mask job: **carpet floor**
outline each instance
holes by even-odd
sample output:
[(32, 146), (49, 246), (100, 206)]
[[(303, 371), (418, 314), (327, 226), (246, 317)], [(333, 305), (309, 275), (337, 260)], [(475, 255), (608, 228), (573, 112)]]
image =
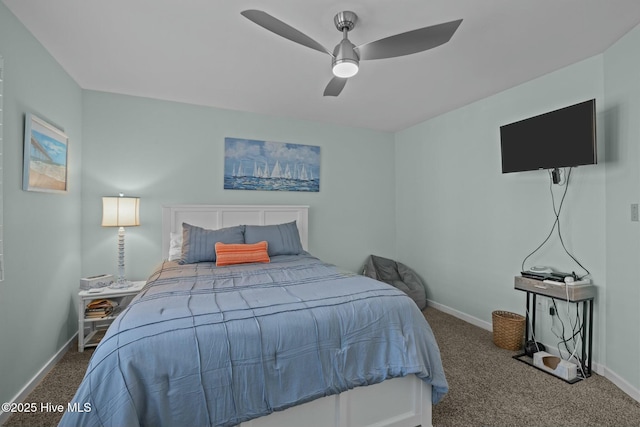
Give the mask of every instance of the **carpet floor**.
[[(640, 403), (635, 401), (605, 378), (595, 374), (585, 380), (572, 385), (511, 358), (514, 352), (498, 348), (493, 344), (491, 332), (479, 328), (435, 309), (429, 308), (423, 311), (432, 328), (439, 344), (450, 391), (439, 404), (433, 408), (433, 427), (464, 426), (554, 426), (609, 427), (640, 426)], [(25, 402), (61, 404), (65, 406), (72, 398), (84, 374), (93, 350), (78, 353), (74, 346), (63, 357), (27, 398)], [(24, 426), (56, 426), (62, 414), (39, 411), (32, 413), (13, 414), (4, 425), (5, 427)]]
[(434, 406), (433, 421), (434, 427), (457, 426), (582, 426), (607, 427), (640, 426), (640, 404), (603, 377), (595, 374), (585, 380), (571, 384), (512, 358), (517, 352), (501, 349), (493, 344), (492, 333), (437, 310), (428, 307), (424, 313), (433, 330), (439, 345), (450, 390), (440, 403)]

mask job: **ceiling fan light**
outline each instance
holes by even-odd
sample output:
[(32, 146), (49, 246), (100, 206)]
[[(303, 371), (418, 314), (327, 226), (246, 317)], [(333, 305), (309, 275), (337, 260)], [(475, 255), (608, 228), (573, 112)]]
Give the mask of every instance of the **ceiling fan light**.
[(335, 76), (341, 78), (348, 78), (352, 77), (357, 74), (359, 69), (358, 62), (350, 59), (345, 59), (341, 60), (334, 61), (332, 71)]
[(332, 62), (332, 71), (335, 76), (341, 78), (348, 78), (357, 74), (359, 67), (359, 58), (354, 46), (346, 37), (346, 31), (345, 29), (344, 37), (342, 41), (335, 47)]

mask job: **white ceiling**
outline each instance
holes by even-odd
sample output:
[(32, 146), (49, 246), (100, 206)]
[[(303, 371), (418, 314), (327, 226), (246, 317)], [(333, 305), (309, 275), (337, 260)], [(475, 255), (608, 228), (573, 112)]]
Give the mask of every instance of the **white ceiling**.
[[(640, 22), (640, 0), (204, 0), (2, 0), (82, 88), (281, 116), (394, 132), (601, 52)], [(244, 9), (260, 9), (293, 26), (331, 50), (342, 38), (332, 22), (334, 14), (345, 9), (358, 13), (359, 21), (349, 37), (355, 46), (414, 29), (462, 18), (463, 22), (449, 43), (425, 52), (398, 58), (361, 62), (360, 73), (350, 79), (339, 98), (321, 96), (331, 76), (331, 57), (270, 33), (240, 15)]]

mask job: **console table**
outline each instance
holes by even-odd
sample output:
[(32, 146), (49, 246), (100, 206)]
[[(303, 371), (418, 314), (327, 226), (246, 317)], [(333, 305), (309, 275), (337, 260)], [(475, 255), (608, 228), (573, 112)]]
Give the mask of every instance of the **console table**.
[[(543, 281), (519, 276), (515, 276), (514, 289), (526, 292), (526, 307), (525, 334), (526, 340), (532, 339), (535, 334), (536, 314), (536, 298), (538, 295), (557, 299), (570, 303), (583, 304), (582, 328), (581, 359), (582, 371), (578, 370), (581, 375), (583, 371), (586, 377), (590, 377), (592, 372), (592, 350), (593, 344), (592, 340), (593, 328), (593, 302), (596, 295), (596, 288), (593, 284), (573, 285), (559, 285), (544, 283)], [(534, 366), (532, 362), (521, 358), (527, 354), (523, 353), (512, 357), (530, 365)], [(531, 326), (531, 335), (529, 328), (529, 313), (532, 313)], [(579, 376), (574, 380), (567, 382), (574, 383), (584, 378)], [(532, 300), (533, 310), (530, 310), (530, 300)]]

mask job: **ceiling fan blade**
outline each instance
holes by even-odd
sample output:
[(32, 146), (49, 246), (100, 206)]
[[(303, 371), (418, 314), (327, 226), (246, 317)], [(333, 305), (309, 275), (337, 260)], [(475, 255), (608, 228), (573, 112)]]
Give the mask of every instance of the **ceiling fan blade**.
[(389, 58), (413, 54), (439, 46), (449, 41), (461, 23), (462, 19), (457, 20), (418, 29), (388, 37), (383, 39), (361, 45), (355, 48), (358, 52), (361, 60), (367, 60)]
[(344, 78), (334, 77), (328, 84), (325, 89), (323, 96), (338, 96), (341, 92), (346, 84), (348, 79)]
[(298, 30), (279, 20), (263, 11), (255, 10), (247, 10), (240, 12), (243, 16), (266, 29), (285, 38), (310, 48), (333, 56), (332, 53), (323, 46)]

